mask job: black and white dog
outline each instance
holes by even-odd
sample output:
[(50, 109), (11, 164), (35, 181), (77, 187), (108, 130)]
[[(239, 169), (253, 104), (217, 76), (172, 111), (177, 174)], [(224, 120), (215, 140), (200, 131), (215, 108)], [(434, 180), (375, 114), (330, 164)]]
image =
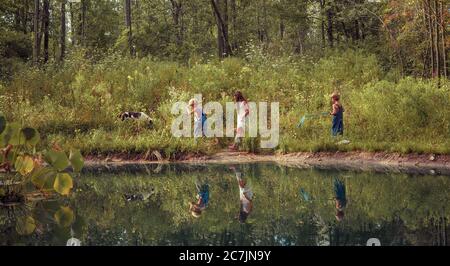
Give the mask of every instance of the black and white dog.
[(148, 115), (143, 112), (124, 112), (120, 114), (119, 117), (122, 121), (128, 120), (132, 120), (143, 121), (147, 123), (149, 128), (153, 128), (153, 121)]

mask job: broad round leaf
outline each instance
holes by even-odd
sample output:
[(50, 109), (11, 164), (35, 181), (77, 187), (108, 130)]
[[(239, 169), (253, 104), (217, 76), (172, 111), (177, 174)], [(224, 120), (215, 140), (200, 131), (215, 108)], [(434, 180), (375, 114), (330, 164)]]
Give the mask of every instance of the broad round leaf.
[(39, 142), (40, 138), (40, 133), (39, 135), (38, 131), (33, 128), (29, 127), (26, 127), (22, 129), (21, 132), (24, 138), (24, 142), (27, 144), (34, 146), (35, 145)]
[(32, 182), (37, 188), (42, 189), (51, 189), (53, 188), (54, 180), (56, 176), (56, 174), (51, 168), (43, 167), (37, 167), (32, 171), (31, 176), (31, 180)]
[(16, 224), (16, 230), (19, 235), (29, 235), (34, 232), (34, 231), (36, 227), (35, 221), (32, 216), (29, 216), (25, 217), (21, 217), (17, 219)]
[(56, 176), (55, 182), (54, 183), (54, 187), (55, 191), (62, 195), (68, 195), (73, 187), (73, 184), (72, 179), (70, 175), (66, 173), (58, 173)]
[(71, 162), (72, 167), (75, 172), (80, 172), (84, 165), (84, 160), (79, 150), (71, 150), (69, 158), (70, 164)]
[(6, 128), (6, 118), (4, 116), (0, 114), (0, 134), (4, 133), (3, 132)]
[(68, 167), (70, 163), (68, 159), (66, 154), (62, 151), (56, 151), (50, 150), (45, 153), (45, 160), (54, 168), (58, 171), (62, 171), (64, 170)]
[(17, 123), (8, 123), (3, 133), (3, 146), (8, 145), (6, 144), (17, 145), (22, 144), (24, 143), (20, 143), (21, 136), (20, 125)]
[(70, 207), (61, 207), (55, 214), (54, 216), (55, 220), (59, 226), (63, 227), (67, 227), (71, 225), (73, 223), (74, 217), (74, 213)]
[(27, 175), (29, 173), (33, 170), (34, 167), (34, 163), (33, 159), (29, 156), (19, 156), (16, 158), (15, 165), (15, 169), (23, 176)]

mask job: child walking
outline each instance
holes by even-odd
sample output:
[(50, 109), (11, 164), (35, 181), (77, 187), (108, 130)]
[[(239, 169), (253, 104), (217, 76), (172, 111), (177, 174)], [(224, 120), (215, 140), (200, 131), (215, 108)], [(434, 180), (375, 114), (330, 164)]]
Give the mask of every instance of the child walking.
[(340, 102), (340, 95), (336, 92), (334, 92), (331, 97), (332, 101), (332, 112), (329, 114), (333, 116), (332, 123), (332, 136), (344, 135), (343, 134), (344, 129), (343, 120), (343, 115), (344, 109), (341, 103)]
[(189, 114), (194, 114), (194, 138), (203, 137), (206, 133), (206, 127), (205, 123), (207, 118), (206, 119), (206, 115), (203, 111), (202, 108), (198, 105), (198, 101), (196, 99), (192, 98), (189, 102)]
[(237, 150), (239, 146), (240, 145), (245, 133), (245, 123), (246, 119), (249, 114), (249, 106), (247, 101), (244, 97), (242, 93), (240, 91), (236, 91), (234, 95), (234, 100), (236, 104), (237, 114), (237, 125), (236, 134), (234, 142), (231, 146), (229, 146), (230, 150)]

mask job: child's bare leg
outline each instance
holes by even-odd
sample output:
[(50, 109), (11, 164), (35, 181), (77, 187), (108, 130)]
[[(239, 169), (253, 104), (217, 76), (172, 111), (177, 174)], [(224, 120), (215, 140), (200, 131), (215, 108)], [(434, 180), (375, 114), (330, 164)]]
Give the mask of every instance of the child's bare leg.
[(230, 146), (230, 149), (236, 149), (238, 148), (242, 141), (243, 129), (241, 128), (239, 128), (235, 131), (237, 132), (235, 137), (234, 144)]

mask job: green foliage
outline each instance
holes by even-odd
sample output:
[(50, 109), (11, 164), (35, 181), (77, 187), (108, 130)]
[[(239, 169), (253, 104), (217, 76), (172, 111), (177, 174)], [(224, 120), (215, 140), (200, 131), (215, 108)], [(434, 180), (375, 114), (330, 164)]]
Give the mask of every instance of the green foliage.
[(73, 184), (72, 179), (70, 175), (66, 173), (58, 173), (56, 176), (54, 184), (54, 187), (55, 191), (62, 195), (68, 195), (73, 187)]
[[(44, 145), (60, 144), (67, 151), (77, 146), (83, 153), (100, 154), (119, 153), (123, 154), (144, 153), (150, 150), (158, 150), (168, 158), (173, 158), (184, 152), (209, 153), (225, 147), (226, 141), (213, 146), (209, 140), (194, 141), (185, 139), (176, 139), (171, 136), (170, 129), (173, 117), (170, 111), (172, 104), (178, 101), (187, 101), (199, 92), (203, 95), (205, 102), (217, 101), (223, 104), (231, 100), (234, 90), (241, 90), (250, 101), (280, 102), (280, 126), (281, 138), (278, 150), (282, 152), (302, 151), (353, 150), (407, 152), (426, 152), (449, 153), (449, 82), (442, 79), (438, 88), (436, 81), (408, 78), (392, 81), (387, 80), (375, 57), (363, 50), (348, 50), (344, 52), (331, 52), (325, 57), (315, 62), (314, 58), (269, 58), (256, 52), (248, 59), (229, 58), (219, 62), (198, 63), (189, 67), (171, 62), (162, 62), (150, 58), (130, 59), (115, 54), (96, 63), (90, 61), (79, 55), (73, 55), (62, 68), (45, 70), (31, 69), (18, 74), (5, 88), (0, 108), (13, 119), (23, 119), (25, 124), (35, 125), (44, 137)], [(352, 140), (350, 145), (336, 145), (337, 141), (329, 136), (331, 123), (329, 118), (309, 120), (300, 128), (295, 127), (304, 114), (330, 111), (330, 94), (334, 90), (340, 90), (344, 107), (345, 138)], [(146, 111), (154, 120), (154, 129), (148, 129), (145, 125), (131, 121), (121, 122), (116, 116), (122, 111)], [(16, 124), (5, 129), (9, 136), (20, 127)], [(255, 143), (245, 143), (244, 149), (256, 151)], [(12, 108), (9, 102), (16, 102), (19, 108)], [(60, 168), (68, 166), (66, 159)]]
[(74, 219), (74, 214), (73, 210), (69, 207), (66, 207), (62, 206), (54, 215), (55, 220), (59, 226), (63, 227), (67, 227), (71, 225), (73, 223)]
[(29, 156), (18, 156), (16, 159), (14, 167), (23, 177), (32, 171), (34, 167), (34, 163), (33, 159)]
[[(22, 200), (24, 196), (22, 191), (30, 182), (36, 186), (39, 190), (53, 190), (62, 195), (68, 195), (73, 186), (72, 178), (70, 174), (62, 172), (71, 164), (75, 172), (79, 172), (83, 166), (84, 162), (80, 152), (77, 150), (72, 150), (69, 161), (66, 154), (62, 151), (50, 150), (43, 153), (45, 158), (50, 166), (43, 165), (38, 158), (43, 154), (36, 151), (36, 145), (39, 140), (39, 133), (34, 128), (28, 127), (23, 127), (18, 123), (6, 123), (5, 117), (1, 114), (0, 121), (3, 121), (3, 131), (0, 135), (2, 152), (0, 164), (0, 170), (2, 170), (0, 177), (0, 188), (13, 184), (14, 186), (18, 184), (19, 188), (7, 188), (8, 193), (3, 193), (0, 197), (0, 204), (7, 203), (16, 199)], [(26, 232), (28, 232), (30, 222), (25, 221), (21, 227)]]
[(72, 149), (69, 156), (69, 159), (74, 171), (76, 172), (80, 172), (84, 165), (84, 160), (79, 150), (76, 150)]
[(30, 235), (35, 230), (36, 226), (35, 220), (31, 216), (27, 216), (25, 217), (21, 217), (17, 220), (16, 225), (16, 230), (19, 235)]
[(66, 152), (59, 151), (55, 151), (51, 150), (46, 152), (45, 151), (44, 157), (49, 164), (57, 171), (62, 171), (66, 169), (69, 165), (70, 163), (65, 153)]

